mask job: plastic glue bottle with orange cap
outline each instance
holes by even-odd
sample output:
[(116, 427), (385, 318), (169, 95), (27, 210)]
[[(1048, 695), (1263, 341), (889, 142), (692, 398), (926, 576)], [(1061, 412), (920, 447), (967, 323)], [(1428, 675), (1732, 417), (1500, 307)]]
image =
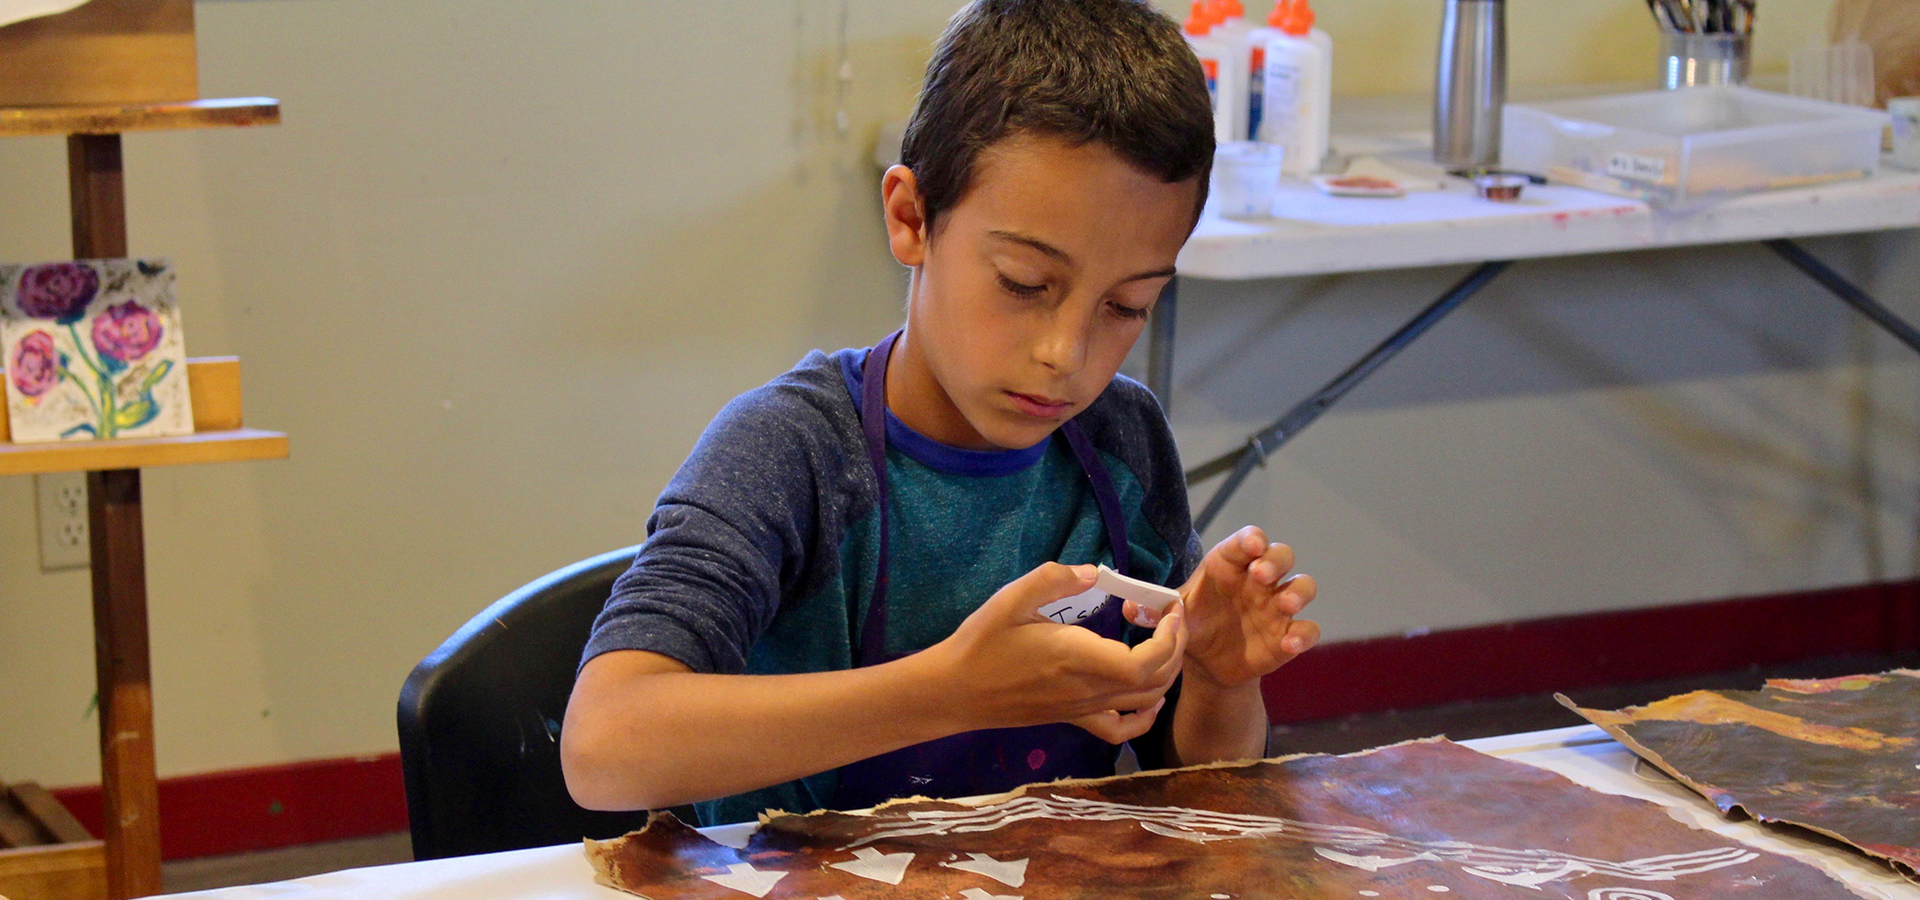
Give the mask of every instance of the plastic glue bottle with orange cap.
[(1224, 33), (1215, 34), (1219, 24), (1213, 2), (1209, 0), (1192, 0), (1190, 16), (1184, 26), (1186, 38), (1199, 60), (1205, 74), (1214, 114), (1216, 142), (1221, 143), (1237, 140), (1244, 131), (1243, 116), (1235, 113), (1246, 104), (1248, 74), (1245, 66), (1231, 65), (1232, 51)]
[(1307, 175), (1317, 172), (1329, 149), (1331, 92), (1331, 38), (1312, 26), (1314, 16), (1307, 0), (1279, 0), (1269, 21), (1271, 32), (1264, 30), (1260, 109), (1254, 131), (1255, 140), (1284, 146), (1283, 170), (1287, 175)]
[(1242, 0), (1210, 0), (1215, 24), (1211, 36), (1218, 40), (1225, 50), (1223, 65), (1232, 66), (1247, 75), (1239, 86), (1243, 91), (1231, 108), (1236, 119), (1231, 123), (1233, 140), (1250, 140), (1251, 136), (1249, 119), (1251, 106), (1249, 99), (1254, 89), (1254, 78), (1250, 62), (1253, 52), (1254, 23), (1248, 20)]

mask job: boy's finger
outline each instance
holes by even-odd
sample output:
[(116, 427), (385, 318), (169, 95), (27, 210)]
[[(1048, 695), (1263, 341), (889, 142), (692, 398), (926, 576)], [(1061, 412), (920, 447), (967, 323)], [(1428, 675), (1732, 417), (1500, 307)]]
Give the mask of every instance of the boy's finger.
[(1152, 726), (1156, 716), (1164, 705), (1164, 698), (1147, 708), (1134, 711), (1123, 712), (1108, 710), (1072, 719), (1071, 723), (1112, 744), (1119, 744), (1145, 734)]
[(1122, 606), (1122, 616), (1129, 622), (1143, 628), (1155, 628), (1165, 613), (1145, 607), (1131, 600), (1124, 600)]
[(1257, 526), (1251, 525), (1244, 527), (1216, 545), (1215, 550), (1218, 559), (1235, 569), (1243, 568), (1260, 556), (1267, 543), (1264, 532)]
[(1132, 648), (1129, 653), (1132, 670), (1124, 675), (1129, 683), (1150, 686), (1170, 685), (1173, 677), (1177, 675), (1183, 660), (1188, 633), (1185, 620), (1185, 603), (1175, 603), (1168, 608), (1149, 639)]
[(1280, 584), (1281, 611), (1290, 616), (1300, 614), (1317, 596), (1317, 582), (1309, 575), (1297, 575)]
[(1275, 585), (1281, 582), (1293, 568), (1296, 561), (1293, 549), (1284, 543), (1274, 543), (1266, 546), (1257, 559), (1249, 564), (1248, 569), (1262, 584)]
[(1321, 631), (1317, 623), (1310, 620), (1293, 620), (1282, 640), (1282, 650), (1292, 656), (1296, 656), (1309, 650), (1318, 642)]

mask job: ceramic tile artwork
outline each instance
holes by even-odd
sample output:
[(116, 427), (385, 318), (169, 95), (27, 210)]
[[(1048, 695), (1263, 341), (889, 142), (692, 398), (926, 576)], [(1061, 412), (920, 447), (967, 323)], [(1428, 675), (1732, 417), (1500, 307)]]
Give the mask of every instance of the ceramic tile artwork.
[(166, 261), (114, 259), (0, 266), (0, 359), (5, 361), (7, 410), (14, 443), (185, 435), (193, 432), (182, 329), (173, 290), (175, 273)]
[(1051, 900), (1080, 897), (1233, 900), (1407, 900), (1705, 900), (1709, 898), (1836, 900), (1857, 895), (1819, 869), (1679, 822), (1658, 804), (1586, 789), (1554, 773), (1436, 739), (1338, 757), (1320, 755), (1040, 785), (970, 803), (917, 799), (889, 803), (870, 813), (772, 814), (741, 850), (717, 843), (662, 812), (645, 829), (612, 841), (586, 843), (600, 882), (654, 900), (957, 898), (964, 900)]
[(1920, 714), (1920, 671), (1899, 670), (1819, 680), (1774, 679), (1758, 691), (1697, 691), (1618, 711), (1582, 709), (1563, 697), (1561, 701), (1731, 816), (1737, 810), (1765, 821), (1787, 823), (1817, 831), (1912, 872), (1920, 871)]

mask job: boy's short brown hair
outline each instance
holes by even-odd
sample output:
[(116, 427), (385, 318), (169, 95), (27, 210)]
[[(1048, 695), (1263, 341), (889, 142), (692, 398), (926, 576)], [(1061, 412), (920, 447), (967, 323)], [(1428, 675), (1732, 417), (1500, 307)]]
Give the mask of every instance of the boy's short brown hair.
[(1012, 134), (1042, 134), (1078, 144), (1101, 142), (1141, 169), (1172, 183), (1198, 178), (1195, 220), (1205, 199), (1215, 143), (1211, 104), (1200, 65), (1175, 23), (1144, 0), (975, 0), (956, 14), (935, 47), (917, 104), (903, 137), (901, 160), (915, 175), (929, 228), (967, 192), (980, 152)]

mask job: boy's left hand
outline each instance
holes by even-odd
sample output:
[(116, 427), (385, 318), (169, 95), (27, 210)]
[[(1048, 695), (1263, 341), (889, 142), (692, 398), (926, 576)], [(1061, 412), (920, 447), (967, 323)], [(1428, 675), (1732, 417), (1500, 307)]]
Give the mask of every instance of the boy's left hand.
[(1290, 575), (1295, 560), (1292, 549), (1285, 544), (1269, 543), (1262, 529), (1249, 525), (1212, 548), (1181, 591), (1189, 619), (1185, 671), (1219, 688), (1234, 687), (1266, 675), (1314, 645), (1321, 631), (1315, 622), (1295, 618), (1315, 597), (1318, 587), (1309, 575)]

